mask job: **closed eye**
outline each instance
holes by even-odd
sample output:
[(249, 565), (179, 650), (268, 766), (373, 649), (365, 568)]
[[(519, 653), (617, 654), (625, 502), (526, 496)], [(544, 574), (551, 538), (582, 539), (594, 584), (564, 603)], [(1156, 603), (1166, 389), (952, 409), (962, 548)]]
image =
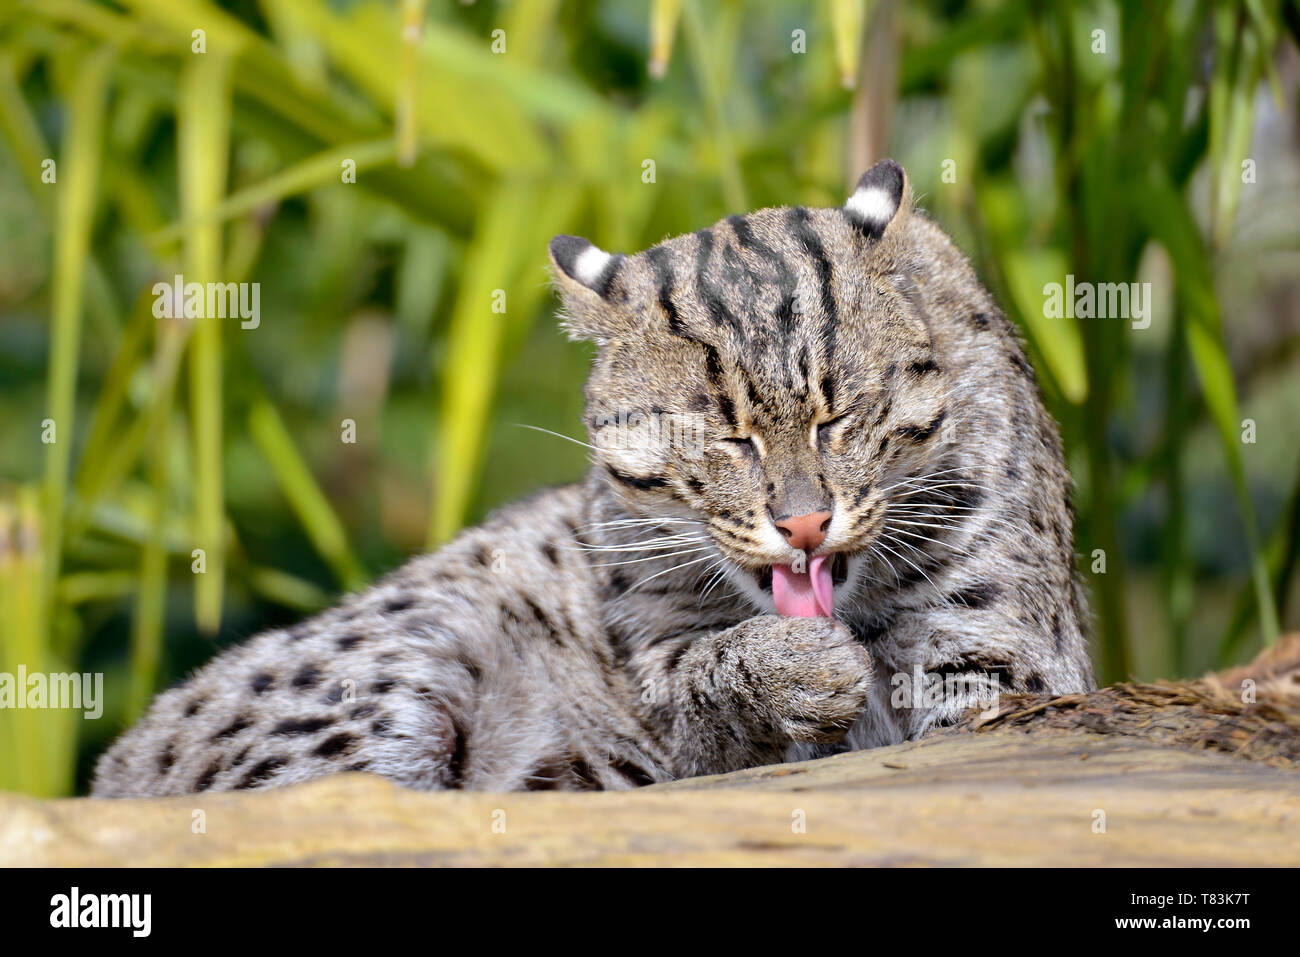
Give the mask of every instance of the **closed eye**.
[(819, 424), (814, 427), (815, 441), (816, 447), (820, 449), (825, 447), (831, 439), (837, 427), (845, 422), (847, 418), (847, 413), (836, 417), (830, 420)]
[(722, 439), (723, 443), (732, 447), (748, 455), (757, 455), (759, 451), (758, 446), (753, 436), (747, 436), (745, 437), (729, 437)]

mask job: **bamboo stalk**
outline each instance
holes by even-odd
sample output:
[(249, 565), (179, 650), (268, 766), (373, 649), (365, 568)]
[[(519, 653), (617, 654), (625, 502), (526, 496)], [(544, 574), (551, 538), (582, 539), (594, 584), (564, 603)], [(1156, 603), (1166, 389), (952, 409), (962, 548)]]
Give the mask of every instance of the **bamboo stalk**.
[(293, 440), (275, 408), (265, 397), (254, 400), (248, 416), (249, 431), (270, 466), (286, 498), (320, 555), (329, 563), (342, 587), (350, 592), (365, 586), (368, 577), (349, 545), (343, 524), (334, 511), (295, 446)]
[(50, 361), (47, 384), (46, 412), (54, 427), (54, 441), (46, 443), (42, 523), (44, 560), (39, 587), (39, 600), (50, 620), (63, 544), (63, 524), (75, 421), (75, 395), (83, 305), (83, 280), (97, 198), (97, 187), (102, 155), (103, 116), (110, 69), (116, 53), (110, 48), (101, 48), (81, 62), (69, 109), (67, 138), (60, 158), (61, 184), (56, 198), (54, 268)]
[(165, 319), (161, 321), (153, 367), (153, 392), (147, 416), (149, 444), (149, 483), (152, 495), (149, 538), (141, 550), (139, 575), (129, 657), (130, 680), (125, 711), (128, 720), (134, 720), (142, 714), (156, 686), (163, 639), (167, 582), (167, 555), (165, 547), (164, 526), (170, 489), (169, 474), (169, 445), (176, 378), (188, 331), (181, 319)]
[[(182, 217), (196, 223), (186, 231), (184, 263), (187, 282), (212, 282), (221, 280), (221, 226), (207, 218), (219, 205), (225, 192), (230, 130), (230, 61), (220, 52), (213, 50), (195, 55), (181, 71), (178, 110), (179, 125), (178, 162)], [(216, 632), (221, 622), (224, 579), (224, 497), (222, 439), (222, 328), (220, 320), (210, 317), (198, 321), (192, 335), (189, 358), (190, 407), (194, 437), (195, 543), (206, 555), (206, 574), (195, 576), (195, 615), (200, 631)]]

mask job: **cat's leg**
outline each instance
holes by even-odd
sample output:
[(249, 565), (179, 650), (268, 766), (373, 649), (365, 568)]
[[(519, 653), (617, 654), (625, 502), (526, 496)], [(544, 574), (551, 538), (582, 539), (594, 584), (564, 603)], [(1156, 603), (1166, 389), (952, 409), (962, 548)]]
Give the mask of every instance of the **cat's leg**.
[(843, 624), (827, 618), (792, 618), (771, 615), (755, 617), (722, 631), (691, 634), (639, 652), (632, 664), (642, 687), (648, 722), (659, 728), (662, 742), (678, 777), (724, 772), (779, 761), (792, 742), (831, 742), (840, 739), (858, 716), (871, 686), (871, 666), (865, 650)]
[(886, 625), (859, 633), (875, 663), (875, 681), (869, 706), (845, 740), (853, 748), (872, 747), (918, 737), (934, 729), (954, 724), (972, 709), (987, 711), (997, 708), (1001, 694), (1042, 693), (1065, 694), (1089, 690), (1094, 684), (1086, 652), (1068, 653), (1084, 646), (1077, 618), (1065, 603), (1030, 612), (988, 589), (980, 592), (981, 599), (954, 600), (940, 606), (904, 611)]

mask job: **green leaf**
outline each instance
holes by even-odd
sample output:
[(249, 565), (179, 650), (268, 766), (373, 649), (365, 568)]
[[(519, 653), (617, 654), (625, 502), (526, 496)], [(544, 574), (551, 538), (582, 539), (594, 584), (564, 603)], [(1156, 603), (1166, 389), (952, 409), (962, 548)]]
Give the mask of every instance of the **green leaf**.
[[(508, 183), (501, 186), (484, 211), (479, 230), (465, 255), (460, 291), (451, 317), (434, 443), (435, 464), (434, 495), (428, 538), (431, 547), (448, 539), (462, 525), (472, 497), (474, 480), (480, 467), (508, 324), (529, 321), (536, 302), (546, 289), (543, 254), (547, 235), (569, 218), (569, 209), (575, 197), (572, 188)], [(506, 313), (492, 311), (500, 293), (505, 293)], [(526, 263), (535, 263), (533, 271), (523, 268)]]
[(331, 567), (341, 586), (348, 591), (360, 590), (369, 578), (349, 545), (343, 524), (316, 482), (274, 406), (264, 396), (253, 403), (248, 414), (249, 431), (272, 470), (283, 493), (318, 552)]
[(1218, 303), (1212, 286), (1210, 262), (1189, 209), (1164, 178), (1155, 175), (1149, 182), (1131, 192), (1134, 207), (1148, 229), (1165, 246), (1174, 267), (1176, 292), (1188, 317), (1187, 337), (1188, 346), (1211, 417), (1220, 436), (1240, 510), (1248, 548), (1261, 628), (1267, 645), (1275, 642), (1280, 632), (1277, 608), (1255, 517), (1254, 507), (1241, 456), (1241, 420), (1236, 387), (1223, 336)]
[[(184, 274), (186, 283), (222, 282), (222, 229), (212, 216), (225, 194), (230, 131), (230, 58), (215, 50), (191, 57), (181, 73), (178, 106), (178, 169), (182, 217), (193, 224), (185, 232)], [(223, 529), (224, 509), (222, 435), (222, 326), (219, 318), (198, 319), (192, 335), (189, 362), (191, 412), (195, 447), (195, 547), (202, 548), (207, 556), (207, 573), (195, 576), (195, 616), (200, 631), (216, 632), (221, 622), (225, 570)]]
[(150, 240), (160, 245), (168, 243), (199, 227), (210, 227), (247, 214), (261, 207), (273, 205), (287, 198), (324, 186), (343, 184), (344, 162), (350, 161), (353, 165), (348, 168), (358, 173), (391, 163), (396, 159), (396, 144), (390, 139), (375, 141), (363, 141), (329, 149), (299, 162), (256, 184), (231, 193), (204, 213), (169, 225), (152, 236)]
[(59, 185), (55, 210), (55, 236), (50, 361), (47, 383), (46, 413), (56, 429), (55, 440), (46, 445), (43, 515), (44, 553), (40, 593), (43, 607), (51, 616), (63, 544), (63, 527), (70, 459), (74, 441), (75, 396), (83, 305), (83, 280), (97, 202), (103, 143), (103, 119), (114, 50), (105, 46), (81, 60), (68, 112), (67, 133), (58, 164)]
[[(1069, 269), (1064, 253), (1054, 249), (1036, 250), (1009, 250), (1004, 254), (1003, 267), (1011, 296), (1033, 343), (1043, 357), (1051, 376), (1066, 399), (1076, 404), (1082, 403), (1087, 397), (1089, 387), (1082, 340), (1077, 320), (1071, 318), (1073, 305), (1064, 303), (1066, 277)], [(1063, 309), (1060, 317), (1046, 315), (1050, 284), (1060, 287)]]

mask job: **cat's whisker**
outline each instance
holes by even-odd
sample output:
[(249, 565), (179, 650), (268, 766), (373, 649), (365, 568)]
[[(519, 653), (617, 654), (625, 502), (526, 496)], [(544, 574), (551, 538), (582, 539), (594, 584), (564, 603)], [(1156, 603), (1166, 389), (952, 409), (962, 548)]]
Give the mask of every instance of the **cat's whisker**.
[[(1018, 533), (1024, 533), (1024, 527), (992, 515), (986, 515), (979, 520), (983, 524), (987, 524)], [(937, 516), (927, 513), (914, 513), (899, 509), (890, 509), (890, 513), (886, 520), (886, 525), (896, 515), (906, 518), (917, 519), (932, 519)], [(969, 529), (973, 527), (967, 524), (936, 522), (920, 523), (927, 524), (935, 528), (957, 530)]]
[(708, 576), (703, 590), (697, 599), (697, 607), (703, 604), (712, 588), (716, 583), (719, 577), (724, 571), (725, 557), (720, 556), (716, 561), (706, 566), (697, 577), (696, 581), (697, 585), (700, 579)]
[(918, 521), (916, 516), (902, 516), (898, 518), (891, 515), (882, 527), (896, 533), (901, 524), (908, 528), (922, 528), (929, 532), (949, 532), (955, 534), (960, 534), (970, 531), (970, 525), (949, 524), (942, 521)]
[(871, 560), (882, 563), (895, 575), (896, 582), (895, 588), (901, 586), (901, 579), (898, 574), (892, 563), (876, 552), (877, 542), (873, 541), (867, 545), (867, 554)]
[(656, 561), (699, 552), (709, 550), (710, 546), (687, 549), (669, 555), (659, 554), (632, 559), (624, 561), (593, 563), (593, 567), (611, 567), (641, 563), (649, 561)]
[(928, 559), (932, 557), (916, 544), (902, 540), (891, 534), (886, 531), (881, 535), (901, 548), (905, 548), (919, 555), (924, 559)]
[[(921, 574), (936, 592), (940, 591), (933, 581), (923, 569), (905, 556), (894, 551), (882, 542), (879, 542), (880, 546), (905, 561)], [(890, 540), (901, 546), (907, 544), (899, 541), (889, 536), (882, 537), (890, 537)]]
[(724, 555), (719, 561), (717, 570), (713, 575), (700, 598), (700, 604), (704, 601), (715, 587), (726, 579), (727, 565), (727, 560)]
[(944, 475), (954, 473), (965, 473), (972, 470), (968, 467), (962, 466), (940, 470), (921, 476), (910, 476), (902, 479), (898, 482), (881, 490), (883, 492), (893, 488), (898, 487), (906, 483), (915, 483), (926, 482)]
[[(969, 551), (961, 547), (939, 539), (935, 539), (915, 532), (910, 532), (903, 529), (894, 529), (898, 534), (911, 536), (940, 545), (941, 545), (968, 557), (973, 557)], [(905, 524), (916, 524), (914, 523), (902, 523)]]
[(596, 447), (571, 436), (541, 427), (523, 423), (512, 423), (513, 426), (523, 428), (557, 437), (581, 446), (595, 452), (601, 451)]
[(971, 468), (952, 468), (917, 476), (901, 476), (897, 484), (933, 482), (937, 480), (946, 481), (974, 477), (975, 470)]
[(889, 492), (893, 489), (900, 489), (909, 486), (916, 487), (925, 484), (932, 484), (937, 479), (945, 481), (954, 481), (950, 479), (944, 479), (944, 475), (955, 472), (960, 473), (968, 473), (972, 470), (968, 468), (946, 468), (936, 472), (932, 472), (928, 475), (916, 476), (908, 476), (895, 482), (891, 485), (886, 485), (878, 491), (882, 493)]
[(615, 528), (639, 525), (651, 525), (684, 524), (704, 526), (705, 522), (693, 519), (662, 517), (636, 517), (589, 523), (578, 527), (580, 531), (608, 528)]
[(682, 563), (656, 573), (637, 582), (627, 590), (627, 594), (650, 581), (663, 575), (710, 559), (710, 556), (705, 556)]
[(888, 506), (891, 511), (904, 508), (911, 509), (928, 508), (955, 511), (967, 511), (971, 512), (988, 511), (984, 506), (967, 506), (951, 503), (901, 502), (890, 502)]
[[(866, 555), (862, 556), (862, 561), (851, 567), (848, 583), (857, 584), (863, 578), (872, 583), (887, 586), (885, 581), (873, 575), (867, 570), (873, 558), (869, 551)], [(850, 590), (847, 594), (856, 607), (860, 607), (862, 603), (860, 594), (855, 590)]]
[(656, 539), (618, 544), (581, 544), (562, 547), (572, 550), (591, 552), (617, 552), (659, 550), (676, 547), (681, 545), (702, 544), (708, 542), (707, 537), (689, 536), (687, 537), (668, 537)]
[[(924, 493), (938, 493), (945, 489), (973, 489), (990, 492), (995, 490), (978, 483), (953, 481), (915, 485), (908, 484), (900, 487), (905, 490), (894, 497), (901, 497)], [(949, 492), (944, 494), (944, 497), (953, 497), (957, 493)]]
[(894, 496), (894, 498), (905, 498), (919, 494), (935, 492), (947, 488), (955, 488), (976, 489), (988, 493), (993, 493), (992, 489), (976, 483), (954, 482), (943, 483), (916, 487), (903, 486), (909, 490)]

